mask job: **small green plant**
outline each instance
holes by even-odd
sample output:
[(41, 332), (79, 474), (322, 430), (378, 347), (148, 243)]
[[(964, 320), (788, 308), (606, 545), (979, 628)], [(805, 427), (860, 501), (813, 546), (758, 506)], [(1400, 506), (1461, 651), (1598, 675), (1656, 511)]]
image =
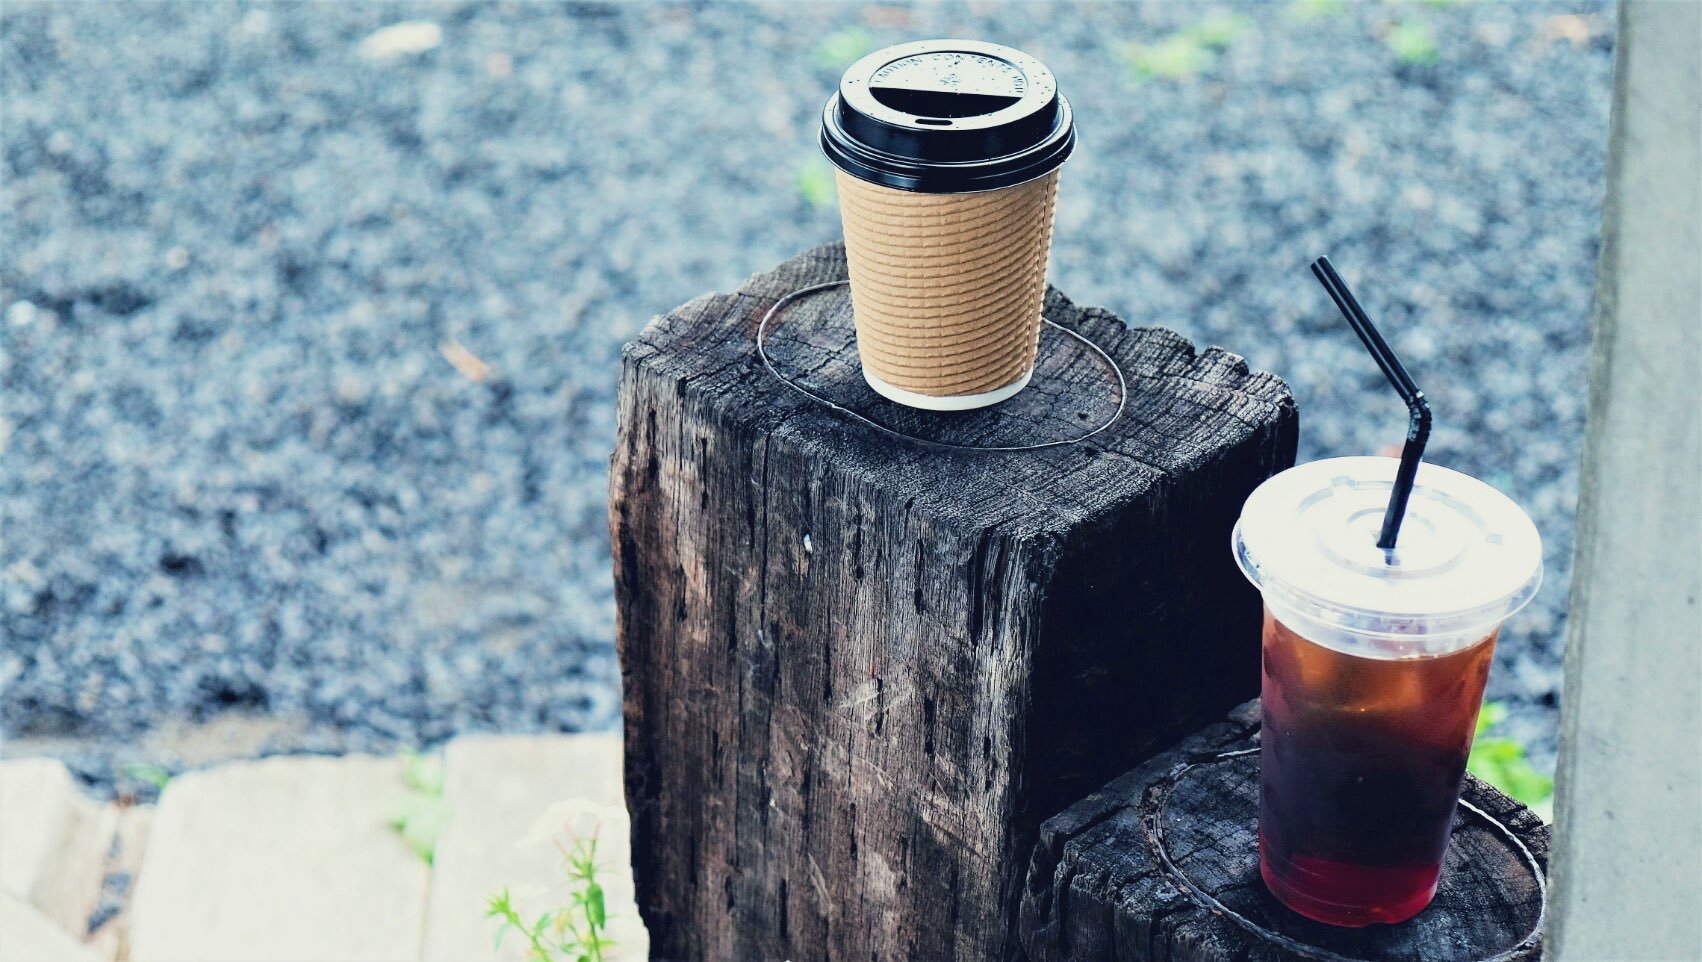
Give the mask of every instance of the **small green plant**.
[(528, 941), (527, 962), (605, 962), (605, 952), (617, 944), (608, 934), (608, 916), (604, 891), (598, 879), (597, 844), (601, 821), (593, 822), (588, 829), (575, 828), (576, 816), (597, 815), (601, 810), (580, 799), (552, 806), (520, 847), (529, 847), (548, 840), (561, 855), (567, 890), (567, 904), (542, 912), (536, 920), (528, 925), (514, 901), (518, 896), (506, 888), (489, 900), (485, 916), (498, 922), (495, 939), (498, 946), (510, 931), (518, 932)]
[(1525, 747), (1515, 740), (1504, 737), (1489, 737), (1487, 733), (1506, 718), (1507, 710), (1501, 703), (1491, 702), (1484, 704), (1477, 721), (1473, 744), (1466, 767), (1474, 775), (1535, 810), (1546, 821), (1551, 820), (1553, 780), (1535, 769), (1527, 760)]
[(1215, 13), (1180, 32), (1206, 47), (1215, 50), (1223, 50), (1249, 28), (1248, 18), (1238, 14)]
[(1292, 0), (1288, 9), (1289, 17), (1298, 20), (1309, 20), (1322, 17), (1332, 17), (1343, 13), (1347, 8), (1346, 0)]
[(835, 178), (828, 164), (819, 157), (813, 157), (799, 168), (797, 174), (797, 188), (803, 199), (813, 207), (826, 209), (835, 206), (837, 199)]
[(1125, 56), (1135, 79), (1142, 81), (1157, 78), (1176, 80), (1191, 77), (1210, 66), (1215, 58), (1212, 52), (1189, 38), (1177, 34), (1155, 44), (1131, 44), (1125, 50)]
[(1385, 44), (1402, 64), (1417, 66), (1428, 66), (1436, 63), (1439, 58), (1439, 49), (1434, 28), (1426, 21), (1409, 19), (1401, 21), (1385, 36)]
[(828, 71), (843, 71), (856, 61), (875, 49), (875, 41), (868, 32), (860, 27), (851, 27), (832, 32), (818, 43), (812, 54), (812, 60), (818, 68)]
[(134, 761), (125, 764), (122, 768), (122, 776), (128, 781), (152, 786), (156, 790), (163, 790), (171, 778), (170, 772), (158, 764), (142, 761)]
[(416, 855), (429, 864), (434, 861), (436, 844), (448, 819), (448, 807), (443, 797), (443, 769), (439, 760), (410, 752), (404, 755), (404, 779), (408, 788), (408, 793), (392, 805), (389, 824)]
[(1210, 68), (1216, 61), (1218, 52), (1228, 47), (1249, 25), (1244, 16), (1229, 14), (1214, 14), (1155, 43), (1125, 45), (1123, 55), (1136, 82), (1154, 79), (1179, 80), (1191, 77)]

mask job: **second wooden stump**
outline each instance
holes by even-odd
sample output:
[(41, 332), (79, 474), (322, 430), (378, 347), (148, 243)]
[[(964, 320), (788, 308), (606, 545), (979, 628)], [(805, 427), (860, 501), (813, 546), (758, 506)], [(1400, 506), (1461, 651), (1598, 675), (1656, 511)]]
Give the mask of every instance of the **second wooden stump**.
[(1259, 703), (1254, 700), (1082, 799), (1041, 826), (1021, 910), (1022, 939), (1031, 962), (1351, 962), (1370, 959), (1392, 962), (1536, 962), (1542, 955), (1543, 880), (1549, 852), (1549, 829), (1532, 811), (1468, 774), (1438, 891), (1430, 906), (1405, 923), (1350, 929), (1313, 922), (1280, 905), (1261, 880), (1258, 867)]
[[(705, 295), (657, 320), (625, 351), (610, 496), (626, 720), (626, 777), (639, 905), (658, 957), (696, 959), (1000, 959), (1017, 955), (1016, 912), (1039, 821), (1257, 691), (1259, 599), (1231, 564), (1228, 533), (1248, 492), (1294, 459), (1296, 411), (1282, 382), (1162, 329), (1137, 329), (1050, 291), (1045, 316), (1101, 346), (1126, 378), (1126, 406), (1110, 427), (1085, 441), (1017, 452), (963, 451), (943, 445), (998, 446), (1071, 437), (1110, 415), (1119, 390), (1113, 373), (1085, 346), (1049, 328), (1033, 386), (998, 409), (945, 416), (904, 410), (878, 398), (860, 380), (843, 288), (803, 297), (773, 322), (770, 372), (753, 348), (758, 320), (786, 293), (846, 277), (843, 249), (835, 244), (801, 256), (725, 295)], [(918, 444), (846, 415), (846, 409), (939, 443)]]

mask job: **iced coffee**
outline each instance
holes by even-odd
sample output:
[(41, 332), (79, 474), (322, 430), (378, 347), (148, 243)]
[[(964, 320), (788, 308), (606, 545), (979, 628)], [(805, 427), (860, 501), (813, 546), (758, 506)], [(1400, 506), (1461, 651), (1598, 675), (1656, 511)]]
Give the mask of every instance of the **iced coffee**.
[(1541, 579), (1541, 545), (1531, 521), (1512, 501), (1482, 482), (1431, 464), (1420, 467), (1397, 548), (1385, 550), (1375, 544), (1397, 465), (1391, 458), (1340, 458), (1299, 466), (1270, 479), (1250, 496), (1235, 534), (1236, 559), (1264, 595), (1260, 819), (1261, 874), (1273, 894), (1289, 908), (1319, 921), (1350, 926), (1403, 921), (1428, 906), (1437, 885), (1500, 624), (1532, 597)]

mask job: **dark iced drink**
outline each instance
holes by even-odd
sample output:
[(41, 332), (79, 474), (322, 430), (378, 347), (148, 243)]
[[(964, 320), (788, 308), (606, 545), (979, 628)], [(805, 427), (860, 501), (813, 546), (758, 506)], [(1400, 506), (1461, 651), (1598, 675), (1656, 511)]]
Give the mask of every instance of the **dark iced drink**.
[(1380, 659), (1342, 652), (1314, 643), (1282, 624), (1267, 609), (1264, 622), (1260, 832), (1261, 872), (1272, 892), (1295, 911), (1324, 922), (1348, 926), (1405, 921), (1426, 906), (1435, 892), (1494, 647), (1494, 634), (1462, 650), (1439, 655)]
[(1260, 819), (1261, 874), (1272, 893), (1295, 912), (1344, 927), (1404, 921), (1427, 907), (1437, 889), (1471, 741), (1500, 625), (1533, 597), (1542, 577), (1540, 537), (1523, 510), (1489, 485), (1433, 464), (1419, 466), (1397, 547), (1385, 550), (1376, 544), (1397, 465), (1391, 458), (1336, 458), (1298, 466), (1268, 479), (1247, 500), (1233, 538), (1236, 560), (1264, 596)]

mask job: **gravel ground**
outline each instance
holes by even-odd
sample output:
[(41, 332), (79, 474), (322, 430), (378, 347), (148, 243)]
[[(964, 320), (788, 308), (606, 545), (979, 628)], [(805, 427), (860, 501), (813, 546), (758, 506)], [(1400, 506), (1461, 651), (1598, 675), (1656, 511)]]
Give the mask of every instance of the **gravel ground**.
[(839, 230), (812, 140), (817, 111), (844, 65), (868, 46), (943, 34), (986, 37), (1026, 48), (1051, 64), (1076, 108), (1083, 139), (1061, 193), (1053, 280), (1076, 298), (1234, 350), (1289, 379), (1302, 405), (1302, 458), (1371, 451), (1400, 441), (1405, 414), (1304, 267), (1329, 251), (1408, 359), (1439, 412), (1432, 459), (1486, 478), (1527, 505), (1547, 537), (1548, 585), (1504, 637), (1491, 687), (1542, 765), (1552, 759), (1611, 68), (1611, 9), (1585, 0), (1562, 6), (1309, 3), (1247, 7), (1228, 22), (1188, 4), (670, 7), (615, 5), (5, 5), (3, 31), (5, 257), (0, 263), (1, 450), (0, 723), (14, 745), (52, 743), (93, 779), (142, 753), (150, 731), (238, 714), (276, 722), (240, 750), (392, 750), (472, 730), (597, 729), (619, 723), (604, 495), (619, 347), (651, 316), (708, 289), (722, 289)]

